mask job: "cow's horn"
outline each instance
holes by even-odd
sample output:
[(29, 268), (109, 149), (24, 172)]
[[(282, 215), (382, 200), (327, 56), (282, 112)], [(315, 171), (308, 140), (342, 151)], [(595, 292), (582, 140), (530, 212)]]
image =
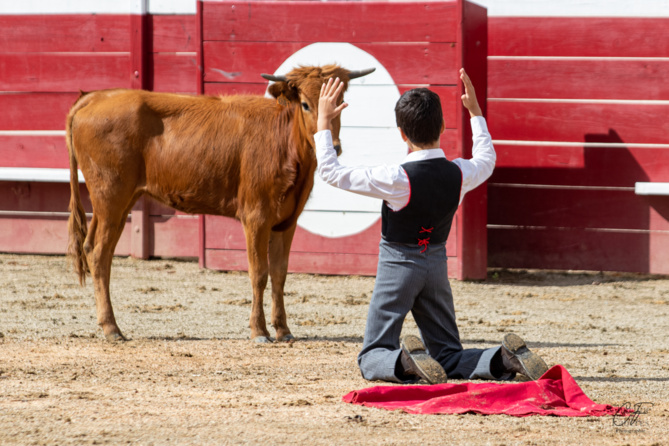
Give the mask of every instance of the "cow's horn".
[(353, 79), (368, 75), (369, 74), (375, 71), (375, 68), (370, 68), (368, 69), (352, 71), (349, 74), (349, 79)]
[(261, 74), (262, 77), (268, 80), (276, 82), (286, 82), (287, 80), (286, 76), (280, 75), (282, 76), (278, 76), (262, 73), (264, 74)]

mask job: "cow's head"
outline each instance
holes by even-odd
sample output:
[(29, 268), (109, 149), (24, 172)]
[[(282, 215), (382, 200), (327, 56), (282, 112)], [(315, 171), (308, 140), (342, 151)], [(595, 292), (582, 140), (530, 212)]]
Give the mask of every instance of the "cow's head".
[[(285, 75), (281, 76), (262, 74), (263, 78), (274, 81), (268, 90), (277, 100), (282, 105), (294, 104), (299, 105), (301, 116), (307, 132), (312, 135), (316, 132), (317, 126), (319, 96), (322, 84), (330, 78), (338, 78), (344, 82), (344, 93), (350, 80), (367, 75), (374, 71), (374, 68), (357, 71), (351, 71), (336, 65), (326, 65), (321, 67), (303, 66), (294, 69)], [(341, 154), (341, 143), (339, 137), (341, 125), (339, 115), (332, 122), (332, 133), (333, 143), (338, 155)], [(343, 92), (339, 102), (343, 101)]]

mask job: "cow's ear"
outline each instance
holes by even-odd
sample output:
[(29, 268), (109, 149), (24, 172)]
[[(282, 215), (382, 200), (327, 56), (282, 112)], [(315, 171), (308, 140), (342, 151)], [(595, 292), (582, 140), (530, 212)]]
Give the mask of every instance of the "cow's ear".
[(286, 105), (290, 102), (299, 102), (299, 96), (296, 88), (290, 86), (285, 82), (275, 82), (269, 86), (268, 90), (271, 95), (276, 98), (278, 102), (282, 105)]

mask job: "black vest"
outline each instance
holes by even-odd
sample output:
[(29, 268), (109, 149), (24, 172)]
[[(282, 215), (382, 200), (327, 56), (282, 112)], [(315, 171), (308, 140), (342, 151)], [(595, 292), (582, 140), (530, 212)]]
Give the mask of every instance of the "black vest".
[(462, 181), (462, 174), (458, 166), (444, 158), (408, 162), (402, 165), (408, 176), (410, 185), (410, 198), (408, 204), (399, 211), (394, 211), (388, 207), (384, 201), (382, 207), (382, 235), (385, 240), (398, 243), (423, 245), (427, 249), (427, 244), (440, 244), (445, 243), (448, 237), (454, 216), (459, 204)]

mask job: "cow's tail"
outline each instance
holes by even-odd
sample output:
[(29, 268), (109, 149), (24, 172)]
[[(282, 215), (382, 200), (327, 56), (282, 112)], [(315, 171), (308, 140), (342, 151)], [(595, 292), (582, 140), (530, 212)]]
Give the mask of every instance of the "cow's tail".
[(67, 116), (66, 129), (66, 142), (69, 154), (71, 195), (69, 205), (70, 215), (68, 221), (68, 227), (69, 237), (67, 254), (78, 276), (81, 285), (85, 284), (86, 275), (89, 271), (88, 261), (84, 252), (84, 245), (87, 233), (87, 221), (85, 211), (82, 204), (80, 195), (78, 173), (78, 163), (73, 143), (72, 128), (73, 123), (76, 112), (81, 108), (81, 98), (86, 94), (82, 92), (82, 94), (73, 106)]

